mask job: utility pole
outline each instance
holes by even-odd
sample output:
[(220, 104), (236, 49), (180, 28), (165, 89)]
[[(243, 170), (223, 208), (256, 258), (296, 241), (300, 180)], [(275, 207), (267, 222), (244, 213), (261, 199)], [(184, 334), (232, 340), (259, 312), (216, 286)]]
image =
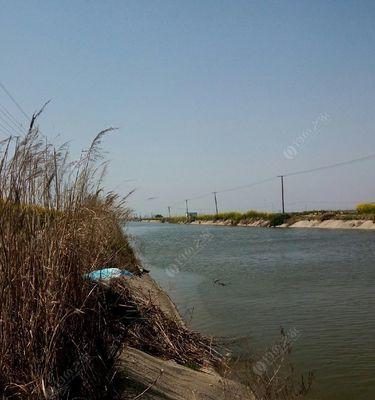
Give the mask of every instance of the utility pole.
[(282, 203), (282, 213), (285, 214), (285, 207), (284, 190), (284, 175), (281, 175), (279, 176), (281, 180), (281, 187)]
[(186, 206), (186, 215), (188, 218), (189, 213), (188, 206), (188, 199), (185, 200)]
[(217, 196), (217, 192), (213, 192), (214, 196), (215, 203), (216, 215), (217, 217), (218, 215), (218, 209), (217, 198), (216, 194)]
[(172, 207), (168, 206), (168, 213), (170, 219), (171, 217), (171, 208)]

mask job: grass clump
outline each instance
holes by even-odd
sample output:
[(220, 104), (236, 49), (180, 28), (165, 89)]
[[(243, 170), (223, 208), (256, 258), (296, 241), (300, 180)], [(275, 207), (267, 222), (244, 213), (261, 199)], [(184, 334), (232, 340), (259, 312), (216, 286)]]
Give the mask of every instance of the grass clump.
[(28, 133), (22, 138), (8, 138), (0, 143), (0, 370), (0, 393), (2, 398), (23, 399), (64, 399), (71, 398), (102, 399), (108, 394), (106, 380), (121, 345), (121, 340), (109, 317), (106, 303), (101, 301), (101, 288), (83, 279), (84, 273), (107, 266), (133, 268), (137, 261), (122, 230), (122, 226), (128, 218), (129, 212), (124, 206), (124, 200), (113, 193), (101, 194), (100, 142), (107, 130), (99, 133), (91, 145), (77, 162), (68, 162), (69, 151), (66, 145), (56, 148), (42, 137), (36, 125), (36, 114), (32, 119)]

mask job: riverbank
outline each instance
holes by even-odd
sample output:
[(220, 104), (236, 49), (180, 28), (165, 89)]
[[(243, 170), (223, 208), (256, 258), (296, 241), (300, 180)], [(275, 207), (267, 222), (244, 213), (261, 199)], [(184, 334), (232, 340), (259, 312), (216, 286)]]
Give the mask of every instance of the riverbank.
[[(315, 220), (301, 220), (290, 224), (286, 223), (276, 226), (278, 228), (305, 228), (328, 229), (342, 229), (375, 230), (375, 222), (371, 220), (348, 220), (350, 221), (340, 220), (331, 219), (323, 221)], [(197, 220), (189, 223), (195, 225), (229, 226), (250, 227), (271, 227), (269, 222), (264, 220), (260, 220), (253, 222), (245, 223), (247, 222), (241, 222), (236, 224), (232, 224), (231, 221), (201, 221)]]
[[(116, 388), (123, 399), (136, 398), (142, 393), (141, 399), (158, 400), (207, 400), (214, 399), (223, 400), (227, 399), (250, 400), (255, 399), (248, 389), (239, 383), (220, 375), (207, 360), (202, 368), (194, 367), (189, 367), (179, 364), (173, 360), (157, 357), (147, 352), (127, 346), (120, 355), (117, 367), (118, 373)], [(167, 316), (185, 330), (186, 326), (175, 305), (166, 292), (147, 274), (130, 278), (126, 282), (130, 290), (148, 299)]]
[(369, 230), (375, 230), (375, 215), (373, 212), (363, 213), (360, 207), (357, 211), (315, 211), (288, 213), (266, 213), (253, 211), (249, 211), (245, 213), (231, 212), (214, 215), (200, 215), (192, 217), (179, 216), (167, 218), (149, 219), (143, 219), (143, 221), (153, 223), (168, 223), (183, 224), (202, 225), (225, 226), (254, 227), (259, 227), (266, 228), (270, 227), (287, 228), (308, 228), (331, 229), (346, 229)]

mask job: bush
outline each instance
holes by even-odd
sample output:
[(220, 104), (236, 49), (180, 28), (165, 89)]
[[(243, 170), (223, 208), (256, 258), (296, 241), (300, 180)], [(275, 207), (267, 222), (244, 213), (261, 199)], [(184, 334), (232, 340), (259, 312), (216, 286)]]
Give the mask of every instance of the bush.
[(270, 225), (274, 227), (277, 226), (281, 225), (288, 221), (291, 217), (289, 214), (275, 213), (277, 214), (271, 214), (269, 217)]
[(357, 205), (356, 209), (359, 214), (375, 214), (375, 203), (363, 203)]

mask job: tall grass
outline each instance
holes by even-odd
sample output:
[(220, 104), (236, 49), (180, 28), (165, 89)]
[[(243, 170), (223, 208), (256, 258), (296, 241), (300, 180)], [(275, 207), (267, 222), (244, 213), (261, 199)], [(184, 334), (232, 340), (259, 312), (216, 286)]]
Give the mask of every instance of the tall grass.
[(113, 193), (103, 194), (101, 186), (103, 165), (100, 158), (100, 143), (107, 131), (100, 132), (78, 161), (69, 163), (69, 151), (66, 145), (56, 148), (41, 135), (36, 124), (37, 114), (32, 119), (27, 136), (19, 138), (9, 138), (1, 142), (0, 171), (0, 392), (2, 397), (16, 399), (104, 398), (108, 388), (103, 380), (109, 372), (121, 344), (109, 319), (105, 303), (98, 301), (101, 295), (100, 288), (83, 279), (83, 273), (109, 265), (131, 268), (137, 261), (122, 231), (122, 225), (128, 218), (128, 211), (124, 206), (124, 200)]

